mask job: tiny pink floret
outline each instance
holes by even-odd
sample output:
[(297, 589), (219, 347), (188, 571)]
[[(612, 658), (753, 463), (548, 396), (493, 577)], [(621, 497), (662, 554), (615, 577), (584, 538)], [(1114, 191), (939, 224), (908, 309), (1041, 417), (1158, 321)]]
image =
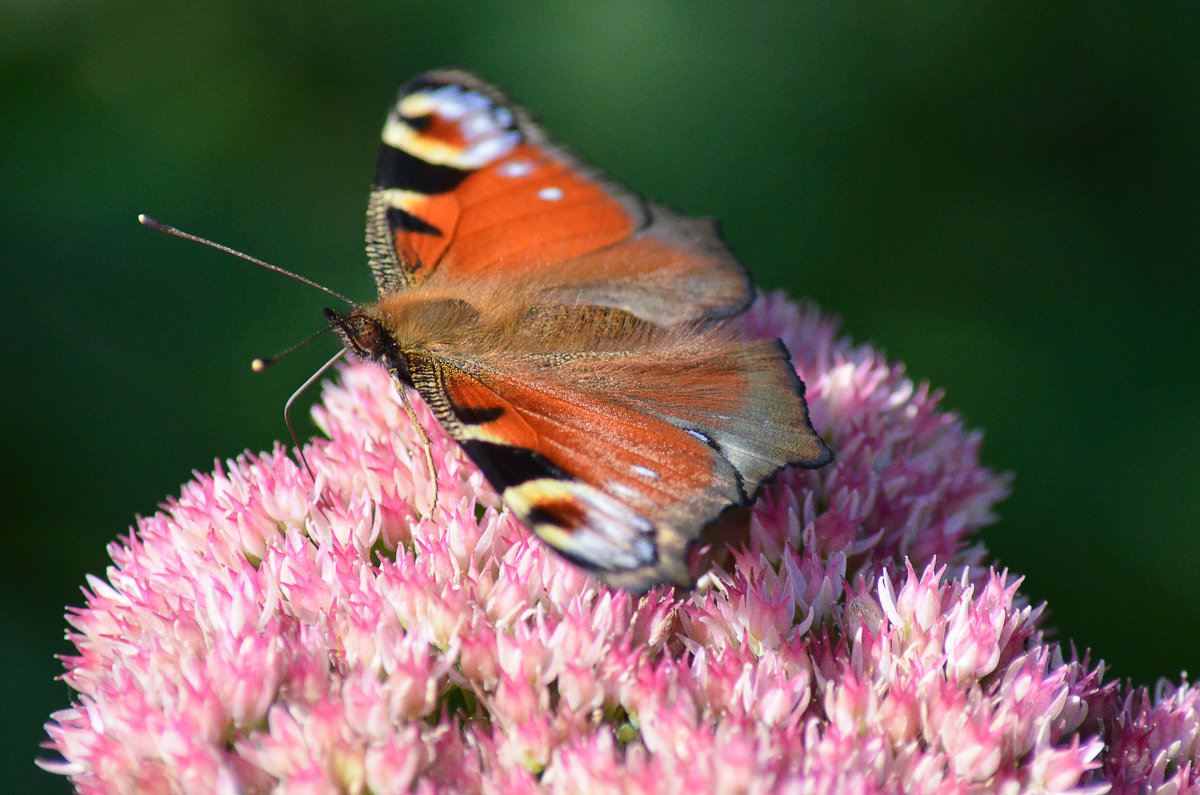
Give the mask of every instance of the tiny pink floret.
[(640, 598), (607, 589), (549, 551), (504, 509), (494, 491), (418, 400), (413, 407), (429, 435), (438, 478), (436, 510), (422, 444), (386, 374), (366, 365), (346, 365), (314, 412), (325, 437), (304, 447), (317, 481), (283, 448), (218, 464), (109, 548), (113, 563), (102, 577), (89, 577), (84, 605), (66, 616), (75, 654), (63, 660), (75, 703), (51, 716), (44, 769), (67, 777), (79, 792), (500, 792), (509, 793), (712, 792), (1188, 792), (1200, 788), (1200, 695), (1187, 681), (1150, 691), (1103, 683), (1103, 672), (1042, 636), (1042, 608), (1027, 605), (1014, 578), (990, 568), (977, 531), (992, 521), (1010, 480), (979, 465), (980, 435), (937, 407), (940, 396), (871, 349), (839, 338), (837, 324), (812, 308), (767, 295), (745, 316), (752, 333), (784, 340), (805, 383), (813, 424), (837, 453), (829, 467), (782, 472), (754, 504), (743, 537), (699, 552), (709, 570), (690, 594), (659, 588)]

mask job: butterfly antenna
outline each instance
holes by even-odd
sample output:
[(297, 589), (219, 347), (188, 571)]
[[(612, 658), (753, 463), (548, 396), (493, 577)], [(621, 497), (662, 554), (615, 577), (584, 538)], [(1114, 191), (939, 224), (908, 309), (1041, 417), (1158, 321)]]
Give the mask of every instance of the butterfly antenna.
[(256, 358), (252, 360), (251, 365), (252, 371), (257, 373), (262, 372), (272, 366), (280, 360), (294, 353), (311, 342), (318, 337), (332, 330), (332, 327), (324, 327), (303, 340), (291, 346), (285, 350), (273, 356), (264, 358)]
[(293, 425), (291, 418), (291, 409), (297, 398), (328, 371), (345, 353), (344, 348), (324, 364), (297, 389), (285, 403), (284, 412), (285, 425), (308, 473), (315, 483), (316, 477), (304, 454)]
[(344, 296), (316, 282), (280, 267), (268, 263), (224, 245), (180, 230), (157, 220), (145, 214), (140, 214), (138, 218), (139, 222), (148, 228), (205, 245), (232, 255), (267, 269), (277, 272), (322, 291), (344, 302), (351, 307), (358, 306), (355, 302)]
[(429, 511), (431, 517), (437, 506), (439, 494), (438, 489), (437, 474), (432, 455), (432, 443), (422, 424), (418, 420), (412, 407), (407, 394), (407, 389), (395, 371), (391, 371), (392, 380), (401, 397), (403, 405), (411, 422), (418, 432), (422, 442), (431, 483), (433, 487), (433, 496)]

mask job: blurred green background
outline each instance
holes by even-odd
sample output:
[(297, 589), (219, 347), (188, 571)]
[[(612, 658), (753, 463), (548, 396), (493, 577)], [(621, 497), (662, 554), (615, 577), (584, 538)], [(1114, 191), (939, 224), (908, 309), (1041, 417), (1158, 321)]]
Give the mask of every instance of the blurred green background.
[(985, 462), (1017, 473), (1014, 493), (983, 537), (1000, 563), (1025, 576), (1029, 596), (1050, 602), (1050, 625), (1125, 676), (1145, 684), (1190, 666), (1200, 650), (1200, 412), (1197, 350), (1200, 346), (1200, 33), (1195, 5), (903, 5), (641, 3), (194, 4), (6, 3), (0, 6), (0, 243), (5, 269), (3, 346), (5, 641), (3, 789), (65, 789), (31, 766), (47, 715), (70, 702), (54, 654), (66, 654), (64, 605), (78, 605), (85, 574), (105, 572), (106, 546), (198, 469), (286, 437), (280, 414), (285, 397), (335, 348), (327, 339), (263, 376), (250, 373), (249, 359), (277, 351), (319, 327), (325, 296), (224, 255), (141, 229), (134, 217), (144, 211), (311, 277), (356, 298), (373, 294), (362, 248), (363, 216), (379, 130), (394, 89), (413, 73), (449, 63), (475, 70), (535, 111), (553, 133), (638, 192), (691, 213), (714, 215), (761, 285), (818, 300), (857, 340), (874, 342), (946, 393), (944, 405), (986, 432)]

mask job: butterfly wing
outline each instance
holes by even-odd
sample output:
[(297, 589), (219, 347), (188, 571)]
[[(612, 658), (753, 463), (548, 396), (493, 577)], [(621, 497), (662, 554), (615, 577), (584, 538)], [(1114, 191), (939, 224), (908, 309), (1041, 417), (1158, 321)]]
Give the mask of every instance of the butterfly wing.
[(367, 243), (369, 261), (382, 297), (421, 282), (436, 272), (456, 279), (516, 270), (524, 277), (539, 269), (547, 299), (622, 307), (648, 320), (668, 324), (736, 315), (748, 305), (753, 293), (747, 274), (722, 243), (711, 220), (685, 218), (665, 208), (649, 204), (603, 176), (556, 143), (523, 112), (493, 88), (462, 72), (428, 72), (402, 87), (386, 120), (368, 212)]
[[(440, 356), (408, 355), (406, 365), (421, 396), (516, 513), (545, 542), (610, 585), (640, 592), (662, 582), (690, 585), (686, 550), (703, 528), (729, 506), (749, 503), (762, 483), (785, 465), (819, 466), (829, 460), (829, 452), (809, 423), (801, 385), (778, 341), (745, 340), (726, 327), (668, 331), (652, 329), (615, 311), (597, 321), (591, 308), (583, 307), (529, 320), (502, 351), (479, 346)], [(557, 349), (533, 353), (531, 339), (565, 340)], [(589, 326), (597, 333), (571, 336), (568, 329)]]

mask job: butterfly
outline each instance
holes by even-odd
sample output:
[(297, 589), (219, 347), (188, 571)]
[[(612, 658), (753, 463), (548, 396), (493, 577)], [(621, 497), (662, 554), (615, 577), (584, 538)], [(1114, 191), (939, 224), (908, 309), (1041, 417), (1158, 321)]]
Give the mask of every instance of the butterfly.
[(663, 582), (690, 588), (689, 547), (726, 508), (750, 503), (761, 485), (784, 466), (820, 467), (833, 454), (810, 424), (803, 387), (780, 341), (749, 338), (738, 320), (755, 295), (748, 274), (723, 244), (711, 220), (692, 219), (646, 201), (605, 177), (555, 141), (499, 91), (465, 72), (436, 70), (403, 85), (386, 118), (367, 215), (366, 249), (380, 300), (326, 315), (352, 357), (382, 365), (401, 391), (413, 388), (500, 494), (507, 507), (548, 546), (607, 585), (640, 593)]

